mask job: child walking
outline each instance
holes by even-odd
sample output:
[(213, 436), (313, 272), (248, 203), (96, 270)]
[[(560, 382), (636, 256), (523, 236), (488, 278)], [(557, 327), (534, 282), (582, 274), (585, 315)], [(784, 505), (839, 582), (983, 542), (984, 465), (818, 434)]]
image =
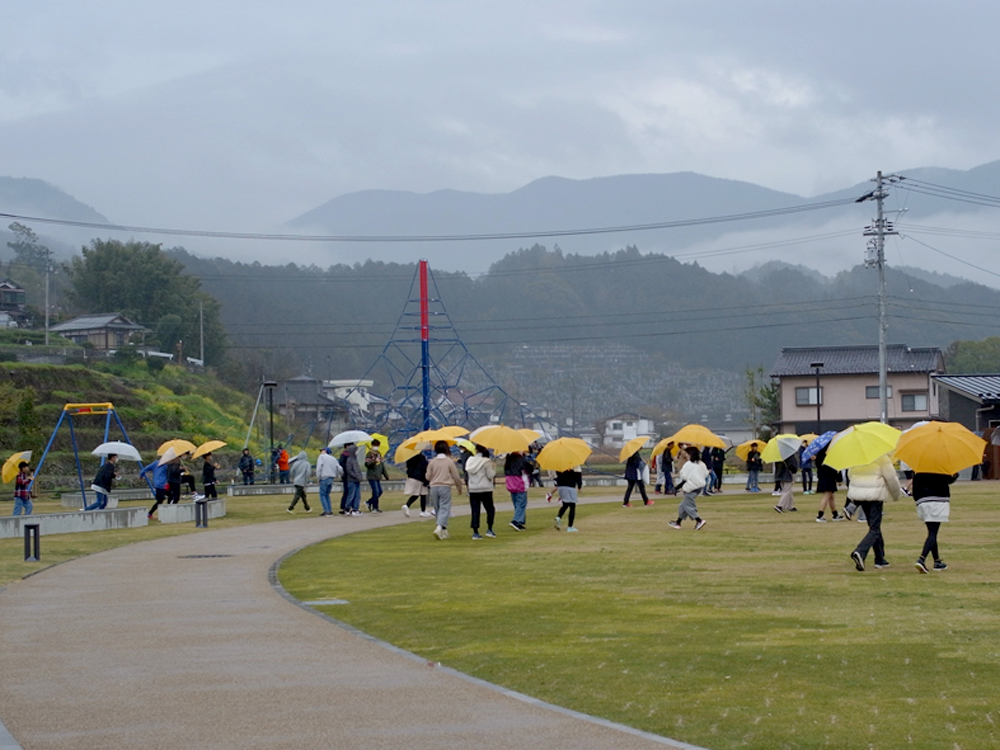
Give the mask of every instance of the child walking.
[(569, 510), (566, 532), (575, 532), (579, 530), (574, 526), (578, 491), (582, 486), (582, 472), (579, 466), (569, 470), (557, 472), (556, 477), (556, 484), (562, 505), (554, 522), (555, 529), (559, 531), (563, 515)]
[(699, 516), (695, 499), (700, 491), (705, 487), (709, 472), (707, 467), (702, 461), (699, 449), (694, 446), (689, 446), (684, 449), (688, 456), (688, 460), (682, 467), (679, 473), (678, 480), (680, 488), (683, 493), (683, 499), (678, 507), (678, 520), (667, 522), (671, 528), (680, 529), (683, 518), (689, 518), (695, 521), (695, 529), (700, 530), (707, 523)]

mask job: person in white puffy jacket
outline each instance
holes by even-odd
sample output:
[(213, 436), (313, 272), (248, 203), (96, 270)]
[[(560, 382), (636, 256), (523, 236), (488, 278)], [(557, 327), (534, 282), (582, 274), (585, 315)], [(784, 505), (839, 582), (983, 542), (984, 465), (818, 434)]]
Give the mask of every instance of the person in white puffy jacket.
[(476, 453), (468, 458), (465, 466), (471, 511), (471, 527), (473, 532), (472, 539), (477, 540), (483, 539), (479, 533), (481, 512), (481, 508), (486, 510), (487, 528), (486, 536), (490, 538), (496, 537), (493, 528), (495, 517), (495, 508), (493, 496), (494, 481), (496, 476), (496, 471), (488, 449), (476, 444)]
[(701, 490), (705, 487), (709, 474), (708, 469), (701, 459), (701, 454), (698, 448), (693, 446), (689, 446), (682, 449), (688, 454), (688, 460), (681, 468), (678, 475), (677, 485), (683, 494), (683, 499), (678, 507), (678, 519), (667, 523), (671, 528), (680, 529), (682, 521), (686, 517), (695, 520), (695, 529), (700, 530), (707, 523), (699, 516), (695, 499)]
[(850, 555), (858, 571), (865, 571), (865, 560), (869, 550), (873, 550), (875, 567), (879, 569), (889, 567), (889, 563), (885, 557), (884, 541), (881, 531), (881, 525), (884, 502), (897, 500), (902, 494), (902, 489), (890, 457), (886, 455), (867, 465), (850, 468), (848, 472), (849, 477), (848, 498), (862, 508), (868, 525), (868, 532)]

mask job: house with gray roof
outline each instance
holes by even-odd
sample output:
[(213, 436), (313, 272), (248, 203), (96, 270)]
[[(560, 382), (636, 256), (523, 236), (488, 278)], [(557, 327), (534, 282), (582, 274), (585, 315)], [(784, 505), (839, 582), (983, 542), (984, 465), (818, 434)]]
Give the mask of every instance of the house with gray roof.
[(131, 344), (135, 344), (148, 329), (131, 321), (120, 313), (105, 313), (80, 316), (51, 327), (50, 330), (81, 345), (89, 343), (94, 349), (104, 351), (116, 349)]
[[(878, 346), (805, 347), (783, 348), (771, 372), (771, 377), (779, 381), (781, 418), (779, 432), (802, 434), (844, 428), (856, 423), (880, 419)], [(904, 344), (887, 345), (887, 411), (889, 423), (904, 430), (917, 421), (940, 418), (939, 384), (932, 376), (944, 374), (942, 351), (935, 347), (909, 347)]]

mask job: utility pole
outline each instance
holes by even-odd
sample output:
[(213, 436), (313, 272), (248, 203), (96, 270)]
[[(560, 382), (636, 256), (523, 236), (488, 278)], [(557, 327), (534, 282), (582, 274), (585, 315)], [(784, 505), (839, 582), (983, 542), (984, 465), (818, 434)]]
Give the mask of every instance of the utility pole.
[(204, 347), (204, 320), (203, 301), (199, 301), (200, 325), (199, 324), (200, 331), (200, 359), (202, 363), (202, 367), (204, 367), (205, 360)]
[(50, 289), (50, 274), (52, 270), (51, 255), (51, 250), (45, 247), (45, 313), (44, 317), (45, 331), (45, 346), (49, 347), (50, 309), (49, 291)]
[(884, 241), (886, 236), (898, 234), (892, 222), (884, 218), (883, 203), (888, 191), (885, 185), (897, 182), (900, 178), (896, 175), (883, 176), (880, 170), (875, 178), (876, 188), (866, 195), (859, 198), (856, 202), (875, 200), (877, 205), (877, 216), (873, 224), (865, 228), (863, 235), (870, 238), (866, 250), (865, 267), (877, 267), (879, 273), (878, 286), (878, 315), (879, 341), (878, 360), (879, 374), (880, 422), (886, 423), (888, 419), (887, 392), (887, 374), (886, 337), (887, 332), (886, 309)]

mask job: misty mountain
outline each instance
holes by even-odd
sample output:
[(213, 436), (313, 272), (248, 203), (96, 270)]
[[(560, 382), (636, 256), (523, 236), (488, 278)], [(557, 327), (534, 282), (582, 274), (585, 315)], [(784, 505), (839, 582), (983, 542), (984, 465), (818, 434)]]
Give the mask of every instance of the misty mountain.
[[(0, 175), (0, 209), (2, 213), (96, 223), (107, 223), (108, 219), (91, 207), (81, 202), (57, 187), (39, 179), (5, 177)], [(63, 260), (78, 252), (81, 245), (87, 242), (92, 233), (77, 229), (27, 221), (20, 221), (32, 228), (39, 237), (39, 241), (51, 250), (55, 258)], [(0, 259), (10, 259), (13, 254), (6, 244), (14, 239), (7, 227), (17, 219), (0, 217)]]

